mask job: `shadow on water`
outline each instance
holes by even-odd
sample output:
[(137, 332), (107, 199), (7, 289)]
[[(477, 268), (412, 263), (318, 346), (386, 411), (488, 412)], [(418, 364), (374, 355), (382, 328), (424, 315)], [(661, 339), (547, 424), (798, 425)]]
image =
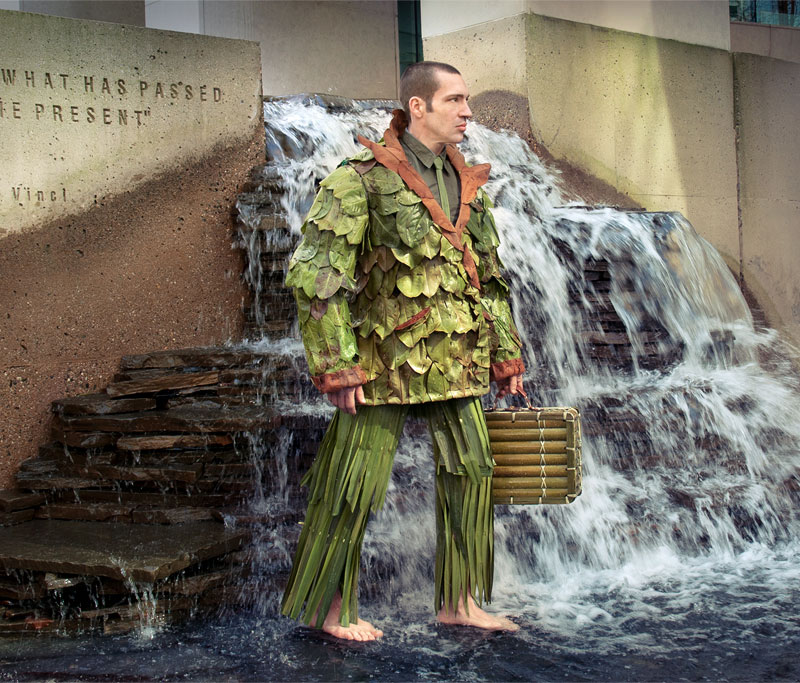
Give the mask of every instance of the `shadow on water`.
[[(513, 283), (515, 311), (526, 342), (529, 387), (541, 405), (578, 405), (584, 418), (584, 492), (573, 505), (497, 507), (494, 609), (516, 616), (523, 628), (516, 634), (491, 634), (437, 626), (432, 615), (433, 478), (429, 449), (418, 425), (409, 424), (397, 455), (385, 508), (372, 520), (364, 543), (361, 611), (387, 633), (380, 643), (337, 643), (276, 616), (279, 596), (268, 581), (250, 583), (251, 608), (180, 626), (148, 629), (135, 636), (0, 640), (0, 680), (768, 680), (800, 678), (795, 656), (800, 637), (800, 546), (797, 513), (800, 464), (800, 391), (788, 353), (774, 331), (756, 327), (735, 283), (718, 255), (679, 214), (632, 213), (563, 205), (557, 182), (519, 139), (473, 126), (464, 147), (468, 159), (492, 160), (494, 175), (489, 187), (505, 246), (501, 253)], [(323, 107), (316, 101), (266, 102), (267, 144), (281, 177), (283, 210), (296, 232), (318, 181), (356, 149), (356, 132), (377, 139), (387, 123), (386, 109)], [(287, 478), (287, 463), (255, 433), (250, 438), (255, 468), (279, 482)], [(290, 552), (285, 537), (264, 535), (260, 545), (264, 563), (286, 564)], [(290, 499), (284, 489), (253, 499), (253, 515), (279, 513)], [(297, 342), (261, 341), (284, 352), (291, 367), (303, 362)], [(266, 281), (259, 265), (245, 275), (257, 291)], [(250, 240), (250, 265), (262, 263), (261, 246)], [(320, 404), (303, 405), (302, 410), (318, 415), (326, 413)]]

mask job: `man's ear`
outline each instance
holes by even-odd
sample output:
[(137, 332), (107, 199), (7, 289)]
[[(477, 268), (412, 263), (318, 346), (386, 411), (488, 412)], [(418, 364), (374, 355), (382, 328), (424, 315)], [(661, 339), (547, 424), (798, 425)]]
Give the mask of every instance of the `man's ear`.
[(417, 96), (412, 96), (409, 100), (409, 111), (412, 118), (421, 118), (426, 110), (426, 106), (425, 101), (421, 98)]

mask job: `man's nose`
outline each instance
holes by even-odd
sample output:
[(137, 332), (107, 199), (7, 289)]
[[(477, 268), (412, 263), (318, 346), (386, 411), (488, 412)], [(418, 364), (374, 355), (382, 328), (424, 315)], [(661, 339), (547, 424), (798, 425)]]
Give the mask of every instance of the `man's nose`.
[(459, 113), (462, 117), (466, 118), (470, 118), (472, 117), (472, 113), (467, 102), (465, 101), (461, 110)]

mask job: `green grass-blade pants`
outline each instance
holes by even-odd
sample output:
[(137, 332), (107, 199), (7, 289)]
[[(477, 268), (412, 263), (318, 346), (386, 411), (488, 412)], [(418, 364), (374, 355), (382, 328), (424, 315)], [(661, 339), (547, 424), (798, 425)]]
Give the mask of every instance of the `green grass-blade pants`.
[(414, 405), (359, 406), (355, 417), (337, 410), (324, 437), (312, 467), (301, 482), (310, 489), (308, 509), (282, 605), (283, 614), (310, 624), (316, 613), (315, 627), (321, 627), (337, 590), (342, 592), (341, 624), (345, 626), (358, 621), (357, 594), (360, 551), (369, 514), (383, 506), (397, 444), (408, 414), (427, 419), (431, 436), (436, 474), (436, 514), (437, 536), (435, 572), (435, 609), (454, 609), (461, 595), (471, 593), (478, 604), (491, 599), (493, 568), (493, 508), (491, 494), (492, 459), (484, 415), (479, 398), (468, 398)]

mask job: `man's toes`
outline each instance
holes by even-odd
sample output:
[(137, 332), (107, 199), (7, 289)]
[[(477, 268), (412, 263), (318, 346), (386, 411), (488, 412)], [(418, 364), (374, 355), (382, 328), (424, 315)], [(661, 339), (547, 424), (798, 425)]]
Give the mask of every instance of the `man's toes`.
[(500, 624), (502, 629), (508, 631), (518, 631), (520, 628), (520, 626), (511, 620), (506, 617), (498, 616), (497, 619)]

